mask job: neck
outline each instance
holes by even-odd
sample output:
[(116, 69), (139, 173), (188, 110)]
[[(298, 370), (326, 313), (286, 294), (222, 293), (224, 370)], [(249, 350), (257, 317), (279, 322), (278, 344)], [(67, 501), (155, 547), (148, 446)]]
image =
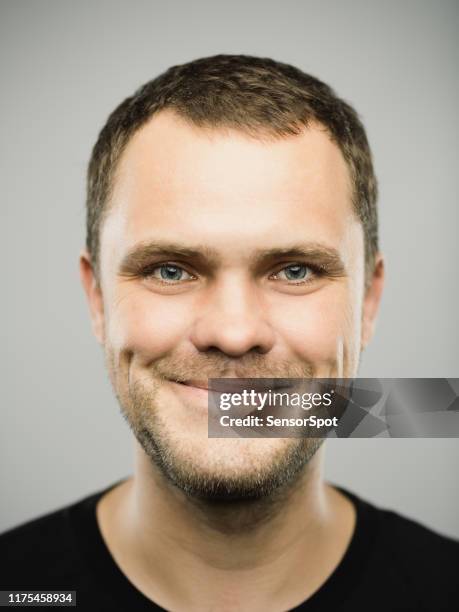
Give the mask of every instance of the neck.
[[(209, 564), (221, 567), (227, 563), (237, 567), (244, 558), (244, 564), (256, 566), (259, 560), (277, 556), (303, 533), (308, 530), (315, 530), (328, 515), (324, 484), (321, 478), (321, 456), (319, 451), (309, 463), (307, 469), (289, 486), (266, 499), (225, 501), (196, 499), (188, 496), (163, 477), (142, 450), (138, 448), (132, 496), (133, 508), (140, 533), (152, 535), (150, 541), (155, 541), (158, 533), (176, 548), (192, 551)], [(158, 520), (167, 515), (167, 523)], [(231, 548), (231, 560), (228, 556), (229, 544)]]
[[(117, 499), (115, 493), (110, 504), (100, 508), (99, 517), (102, 532), (113, 555), (133, 583), (152, 599), (169, 609), (203, 609), (208, 604), (224, 609), (220, 604), (225, 592), (233, 603), (226, 609), (256, 609), (255, 598), (262, 596), (261, 608), (270, 609), (277, 596), (277, 607), (298, 603), (317, 588), (331, 572), (341, 557), (352, 535), (354, 518), (350, 503), (325, 483), (321, 477), (323, 446), (316, 453), (296, 482), (270, 499), (226, 502), (209, 502), (189, 498), (163, 477), (152, 464), (141, 448), (137, 447), (135, 477), (120, 485)], [(252, 608), (246, 602), (254, 598)]]

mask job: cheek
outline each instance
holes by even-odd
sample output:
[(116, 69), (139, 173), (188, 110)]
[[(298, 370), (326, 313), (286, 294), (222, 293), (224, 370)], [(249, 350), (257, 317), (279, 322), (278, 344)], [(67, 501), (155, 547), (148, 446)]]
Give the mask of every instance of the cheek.
[(288, 348), (292, 352), (300, 359), (316, 364), (331, 362), (340, 359), (343, 351), (350, 352), (354, 350), (355, 338), (359, 334), (357, 312), (359, 307), (354, 301), (351, 289), (344, 284), (327, 287), (305, 296), (287, 300), (277, 309), (276, 326)]
[(124, 294), (120, 294), (115, 300), (109, 316), (108, 333), (109, 342), (116, 352), (130, 352), (141, 362), (147, 363), (152, 360), (162, 356), (177, 345), (184, 337), (187, 327), (187, 312), (189, 312), (185, 300), (169, 300), (161, 296), (156, 296), (148, 291), (136, 288)]

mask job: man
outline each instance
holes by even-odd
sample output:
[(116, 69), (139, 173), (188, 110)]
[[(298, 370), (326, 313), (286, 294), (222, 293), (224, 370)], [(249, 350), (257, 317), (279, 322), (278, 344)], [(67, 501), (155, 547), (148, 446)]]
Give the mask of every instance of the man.
[(77, 606), (86, 610), (260, 611), (309, 610), (456, 610), (458, 543), (393, 512), (378, 509), (349, 492), (327, 483), (322, 478), (323, 440), (316, 438), (208, 438), (207, 424), (208, 378), (355, 377), (361, 353), (371, 338), (383, 288), (384, 264), (378, 245), (375, 177), (365, 131), (355, 112), (325, 84), (291, 66), (259, 57), (220, 55), (173, 67), (138, 90), (111, 114), (94, 147), (88, 171), (87, 247), (80, 257), (81, 280), (88, 299), (94, 333), (105, 352), (109, 374), (123, 413), (136, 438), (135, 475), (62, 509), (9, 531), (2, 536), (2, 589), (76, 589)]

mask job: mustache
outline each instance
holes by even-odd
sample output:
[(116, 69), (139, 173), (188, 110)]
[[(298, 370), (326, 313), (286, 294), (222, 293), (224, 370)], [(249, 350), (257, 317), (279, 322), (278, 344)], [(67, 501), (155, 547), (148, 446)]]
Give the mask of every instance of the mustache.
[(184, 382), (191, 379), (216, 378), (313, 378), (315, 369), (312, 364), (305, 362), (296, 362), (281, 358), (274, 360), (271, 357), (268, 361), (265, 356), (261, 354), (246, 355), (242, 358), (237, 359), (216, 355), (174, 355), (163, 357), (150, 366), (151, 372), (159, 378), (180, 382)]

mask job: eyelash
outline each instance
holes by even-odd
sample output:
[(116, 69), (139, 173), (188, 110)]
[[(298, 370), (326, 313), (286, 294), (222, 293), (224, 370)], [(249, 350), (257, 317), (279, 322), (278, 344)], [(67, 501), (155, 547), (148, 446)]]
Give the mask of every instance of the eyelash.
[(312, 279), (308, 277), (306, 280), (301, 280), (297, 282), (293, 281), (286, 281), (289, 286), (296, 285), (304, 285), (308, 284), (321, 277), (325, 275), (325, 270), (319, 266), (306, 263), (298, 262), (292, 262), (279, 269), (276, 275), (288, 268), (298, 266), (305, 267), (311, 271), (313, 275)]
[[(313, 274), (313, 278), (296, 282), (294, 281), (285, 281), (289, 286), (306, 285), (312, 282), (318, 278), (322, 277), (326, 274), (326, 270), (320, 266), (301, 262), (291, 262), (278, 269), (279, 270), (273, 275), (275, 276), (288, 268), (298, 266), (303, 266), (310, 270)], [(167, 261), (167, 262), (150, 265), (141, 270), (140, 276), (145, 279), (152, 276), (152, 275), (155, 270), (165, 266), (172, 266), (184, 271), (188, 274), (193, 275), (182, 266), (171, 261)], [(165, 281), (154, 277), (154, 281), (160, 284), (168, 286), (178, 285), (184, 282), (188, 282), (195, 279), (187, 279), (184, 281)]]

